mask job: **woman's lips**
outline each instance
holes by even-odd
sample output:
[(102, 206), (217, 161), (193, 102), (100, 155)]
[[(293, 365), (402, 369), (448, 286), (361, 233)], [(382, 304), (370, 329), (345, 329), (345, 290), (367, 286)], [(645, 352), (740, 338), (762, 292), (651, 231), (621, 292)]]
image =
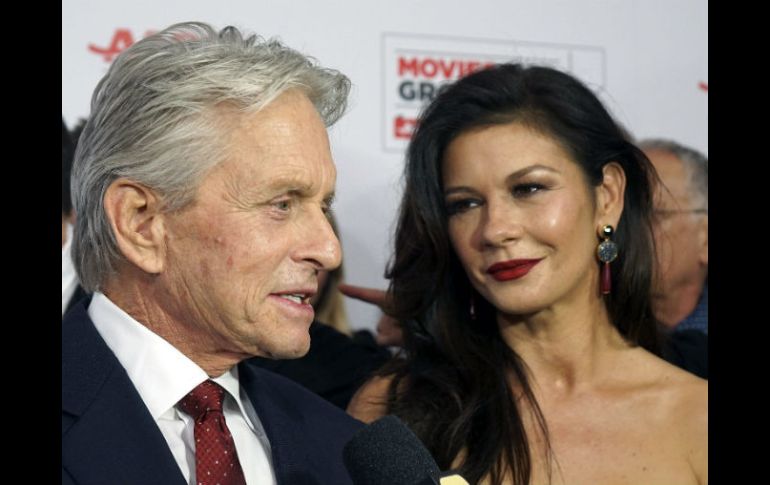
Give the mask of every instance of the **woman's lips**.
[(498, 281), (506, 281), (518, 279), (524, 276), (538, 263), (543, 259), (519, 259), (500, 262), (493, 264), (487, 269), (487, 273)]

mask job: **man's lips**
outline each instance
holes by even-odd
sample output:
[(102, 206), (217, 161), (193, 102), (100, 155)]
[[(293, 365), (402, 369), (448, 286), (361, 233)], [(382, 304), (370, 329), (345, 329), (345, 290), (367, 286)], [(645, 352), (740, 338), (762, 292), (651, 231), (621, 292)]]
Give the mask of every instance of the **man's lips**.
[(510, 260), (496, 263), (490, 266), (486, 272), (491, 276), (498, 281), (507, 281), (517, 279), (524, 276), (538, 263), (543, 259), (522, 259)]
[(303, 289), (294, 289), (275, 292), (270, 294), (272, 296), (278, 297), (299, 305), (309, 305), (312, 298), (317, 292), (316, 288), (305, 288)]
[(305, 323), (311, 322), (314, 317), (315, 313), (314, 309), (310, 302), (311, 298), (315, 293), (316, 289), (294, 289), (290, 290), (278, 291), (268, 295), (268, 299), (276, 303), (282, 315), (287, 318)]

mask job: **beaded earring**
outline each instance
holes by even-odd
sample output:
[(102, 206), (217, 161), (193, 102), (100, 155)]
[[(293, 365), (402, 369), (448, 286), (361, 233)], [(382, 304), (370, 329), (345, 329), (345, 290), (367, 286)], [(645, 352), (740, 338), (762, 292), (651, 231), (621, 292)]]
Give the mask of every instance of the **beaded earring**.
[(602, 295), (608, 295), (611, 291), (611, 278), (610, 263), (616, 259), (618, 255), (618, 245), (610, 239), (615, 231), (611, 225), (604, 225), (600, 230), (600, 237), (602, 240), (597, 247), (597, 258), (603, 263), (602, 268), (600, 282), (600, 287)]

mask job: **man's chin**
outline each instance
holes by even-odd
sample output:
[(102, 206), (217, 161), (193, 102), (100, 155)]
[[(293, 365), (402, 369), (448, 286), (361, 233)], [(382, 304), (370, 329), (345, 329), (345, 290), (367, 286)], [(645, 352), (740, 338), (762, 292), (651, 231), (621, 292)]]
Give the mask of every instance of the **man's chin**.
[(299, 339), (288, 344), (281, 345), (277, 345), (265, 352), (263, 356), (275, 360), (288, 360), (297, 359), (305, 356), (310, 351), (310, 339), (309, 334), (306, 333), (304, 341), (300, 342)]

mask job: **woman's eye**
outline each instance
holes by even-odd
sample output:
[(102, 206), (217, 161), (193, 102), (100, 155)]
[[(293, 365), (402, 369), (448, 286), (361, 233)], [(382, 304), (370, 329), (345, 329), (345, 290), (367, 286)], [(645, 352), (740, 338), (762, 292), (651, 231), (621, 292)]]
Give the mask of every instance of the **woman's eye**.
[(452, 201), (447, 203), (446, 208), (448, 215), (452, 215), (459, 214), (476, 207), (480, 205), (479, 201), (475, 199), (463, 199)]
[(513, 187), (512, 190), (513, 195), (519, 197), (524, 197), (532, 195), (540, 191), (546, 187), (542, 184), (532, 183), (527, 183), (525, 184), (518, 184)]

